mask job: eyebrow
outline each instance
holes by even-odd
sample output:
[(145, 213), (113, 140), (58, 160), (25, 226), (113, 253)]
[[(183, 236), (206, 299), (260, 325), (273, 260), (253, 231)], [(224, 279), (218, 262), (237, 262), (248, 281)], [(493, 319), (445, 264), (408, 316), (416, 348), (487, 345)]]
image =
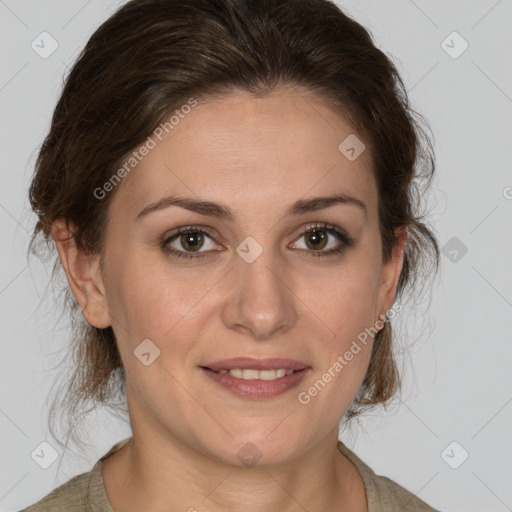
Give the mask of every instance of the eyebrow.
[[(234, 220), (233, 212), (227, 207), (210, 201), (198, 200), (193, 198), (185, 197), (169, 196), (147, 206), (137, 215), (136, 221), (140, 220), (144, 217), (153, 212), (165, 209), (171, 206), (177, 206), (203, 215), (210, 216), (223, 220), (230, 221)], [(297, 216), (331, 207), (340, 204), (359, 207), (363, 212), (366, 220), (367, 216), (367, 207), (365, 203), (359, 199), (346, 194), (337, 194), (333, 195), (305, 199), (301, 199), (292, 204), (284, 215), (287, 216)]]

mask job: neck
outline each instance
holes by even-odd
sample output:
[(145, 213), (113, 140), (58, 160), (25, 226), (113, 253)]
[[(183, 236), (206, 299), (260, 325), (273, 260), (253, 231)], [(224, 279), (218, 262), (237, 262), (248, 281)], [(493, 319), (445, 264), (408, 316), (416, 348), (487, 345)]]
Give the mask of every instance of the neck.
[(207, 509), (211, 512), (254, 512), (264, 510), (270, 512), (303, 512), (307, 510), (335, 510), (366, 511), (366, 498), (360, 477), (355, 467), (337, 448), (337, 430), (332, 432), (319, 443), (293, 460), (280, 465), (243, 467), (227, 465), (172, 438), (155, 435), (141, 436), (134, 430), (133, 439), (103, 462), (103, 476), (107, 494), (115, 512), (123, 510), (144, 510), (149, 512), (165, 510), (180, 510), (191, 512)]

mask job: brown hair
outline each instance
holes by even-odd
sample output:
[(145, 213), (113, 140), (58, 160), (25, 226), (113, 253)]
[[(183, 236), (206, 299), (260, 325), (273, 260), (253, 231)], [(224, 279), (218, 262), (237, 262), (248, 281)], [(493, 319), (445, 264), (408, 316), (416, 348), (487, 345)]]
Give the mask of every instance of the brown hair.
[[(412, 110), (404, 85), (393, 62), (374, 45), (370, 32), (340, 10), (333, 2), (326, 0), (130, 0), (95, 31), (69, 73), (53, 116), (51, 127), (39, 153), (30, 192), (30, 203), (38, 218), (31, 243), (40, 235), (50, 242), (52, 222), (62, 217), (75, 227), (73, 235), (79, 248), (86, 254), (101, 254), (105, 222), (114, 191), (99, 201), (92, 192), (109, 180), (132, 150), (140, 145), (175, 110), (192, 97), (200, 100), (239, 90), (263, 97), (283, 86), (300, 87), (317, 95), (346, 118), (371, 151), (379, 194), (379, 214), (383, 261), (388, 260), (397, 242), (396, 229), (407, 225), (408, 235), (397, 297), (402, 297), (407, 288), (414, 289), (422, 265), (431, 264), (438, 270), (439, 251), (436, 239), (420, 214), (420, 201), (434, 174), (434, 154), (431, 140), (418, 120), (424, 118)], [(74, 373), (61, 401), (73, 419), (87, 401), (109, 405), (116, 394), (124, 395), (125, 376), (112, 328), (98, 329), (85, 322), (69, 289), (64, 292), (73, 323)], [(400, 377), (392, 351), (392, 326), (388, 320), (376, 337), (367, 374), (346, 418), (353, 418), (364, 410), (389, 401), (400, 387)], [(61, 267), (57, 257), (53, 272)]]

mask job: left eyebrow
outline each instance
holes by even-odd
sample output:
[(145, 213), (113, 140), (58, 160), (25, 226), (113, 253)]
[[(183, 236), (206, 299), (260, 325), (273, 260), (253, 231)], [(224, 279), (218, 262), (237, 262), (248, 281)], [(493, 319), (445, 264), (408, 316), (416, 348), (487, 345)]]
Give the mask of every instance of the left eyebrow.
[[(217, 203), (186, 197), (169, 196), (147, 206), (136, 216), (136, 222), (149, 214), (172, 206), (177, 206), (194, 212), (228, 221), (233, 221), (234, 217), (233, 212), (227, 207)], [(299, 216), (307, 213), (324, 209), (337, 205), (355, 206), (362, 210), (367, 218), (367, 207), (365, 203), (359, 199), (346, 194), (335, 194), (335, 195), (301, 199), (292, 204), (284, 215), (287, 216)]]

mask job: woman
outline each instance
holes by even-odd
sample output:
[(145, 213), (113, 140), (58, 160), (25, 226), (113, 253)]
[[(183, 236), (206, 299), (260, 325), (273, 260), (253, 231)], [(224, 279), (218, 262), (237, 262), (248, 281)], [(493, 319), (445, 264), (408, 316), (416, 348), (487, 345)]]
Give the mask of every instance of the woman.
[(391, 319), (401, 307), (395, 299), (416, 281), (422, 260), (438, 265), (437, 239), (417, 215), (417, 178), (434, 174), (431, 144), (413, 117), (401, 79), (391, 61), (374, 45), (368, 32), (328, 0), (130, 0), (94, 33), (68, 77), (39, 157), (29, 196), (39, 219), (34, 235), (54, 240), (72, 295), (70, 303), (84, 318), (76, 327), (78, 361), (72, 402), (75, 413), (86, 399), (108, 402), (116, 388), (126, 395), (132, 436), (116, 444), (88, 473), (80, 474), (26, 510), (177, 511), (431, 511), (435, 510), (395, 482), (376, 474), (338, 439), (338, 425), (379, 404), (387, 404), (400, 387), (392, 352)]

